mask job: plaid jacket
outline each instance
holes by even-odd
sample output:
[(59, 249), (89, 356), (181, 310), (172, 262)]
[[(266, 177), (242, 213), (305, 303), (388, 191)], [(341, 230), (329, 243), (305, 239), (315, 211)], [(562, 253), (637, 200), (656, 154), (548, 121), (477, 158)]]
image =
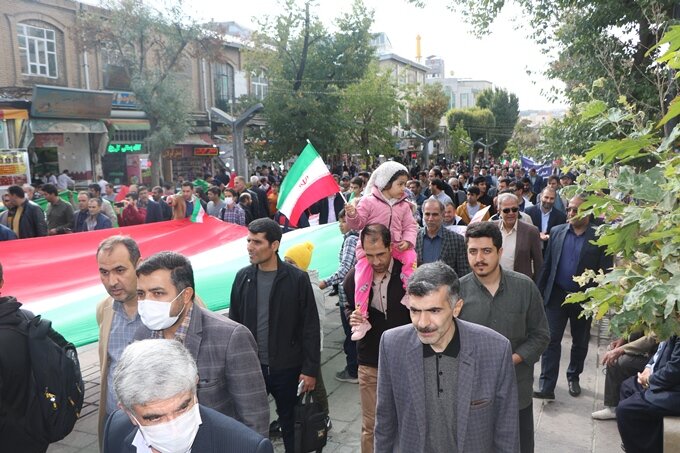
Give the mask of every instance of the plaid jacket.
[[(441, 225), (442, 233), (442, 245), (440, 259), (442, 261), (453, 269), (454, 269), (459, 278), (469, 273), (470, 269), (467, 257), (464, 239), (458, 234), (449, 230)], [(418, 258), (417, 263), (419, 266), (423, 264), (423, 239), (426, 232), (426, 226), (419, 230), (416, 241), (416, 250)]]

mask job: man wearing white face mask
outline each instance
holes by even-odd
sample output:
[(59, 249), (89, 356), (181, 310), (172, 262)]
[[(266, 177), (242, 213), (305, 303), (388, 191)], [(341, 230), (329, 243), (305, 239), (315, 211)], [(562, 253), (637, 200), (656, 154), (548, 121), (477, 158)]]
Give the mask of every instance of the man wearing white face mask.
[(224, 200), (225, 206), (219, 210), (218, 218), (225, 222), (237, 224), (242, 226), (246, 226), (246, 215), (244, 210), (238, 203), (238, 199), (237, 192), (233, 189), (224, 189)]
[(192, 266), (188, 259), (180, 254), (166, 251), (158, 253), (141, 262), (136, 271), (137, 276), (138, 310), (143, 326), (136, 331), (135, 339), (158, 338), (173, 339), (185, 345), (196, 361), (199, 372), (198, 395), (201, 404), (236, 419), (266, 437), (268, 433), (269, 417), (269, 405), (254, 338), (247, 328), (233, 321), (194, 304), (195, 290)]
[(189, 351), (177, 341), (163, 340), (144, 340), (132, 344), (126, 348), (122, 355), (114, 376), (113, 384), (121, 410), (114, 412), (108, 420), (104, 430), (103, 453), (187, 453), (191, 451), (198, 453), (240, 453), (244, 452), (263, 453), (273, 453), (272, 443), (262, 436), (235, 420), (198, 403), (197, 396), (197, 384), (199, 377), (197, 367)]

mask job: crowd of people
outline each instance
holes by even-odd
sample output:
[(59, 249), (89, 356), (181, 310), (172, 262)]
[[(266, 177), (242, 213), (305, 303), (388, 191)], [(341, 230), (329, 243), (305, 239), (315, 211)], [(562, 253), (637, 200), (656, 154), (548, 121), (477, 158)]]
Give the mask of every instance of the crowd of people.
[[(534, 452), (533, 399), (554, 400), (560, 373), (561, 342), (568, 321), (573, 342), (565, 375), (569, 396), (579, 397), (592, 324), (579, 304), (562, 304), (569, 294), (585, 289), (573, 280), (586, 270), (610, 272), (614, 262), (594, 240), (598, 219), (582, 214), (583, 192), (564, 189), (577, 181), (575, 175), (555, 169), (549, 178), (518, 167), (473, 165), (470, 172), (463, 164), (420, 171), (389, 160), (367, 173), (353, 166), (334, 169), (338, 192), (314, 203), (295, 224), (275, 208), (281, 180), (278, 170), (260, 166), (248, 181), (243, 176), (221, 174), (197, 184), (186, 181), (161, 187), (125, 186), (122, 205), (106, 180), (91, 185), (70, 204), (60, 199), (58, 187), (48, 182), (37, 189), (50, 205), (45, 214), (23, 187), (11, 186), (4, 204), (9, 208), (0, 223), (19, 238), (92, 230), (189, 217), (199, 212), (248, 227), (247, 248), (250, 264), (237, 273), (232, 285), (228, 318), (208, 311), (196, 292), (191, 261), (176, 252), (160, 252), (141, 261), (138, 245), (131, 237), (114, 235), (104, 240), (95, 253), (101, 281), (109, 296), (96, 307), (101, 375), (98, 436), (103, 452), (141, 451), (272, 451), (267, 437), (281, 434), (286, 452), (295, 452), (294, 415), (299, 393), (311, 392), (323, 407), (331, 430), (320, 359), (326, 313), (323, 289), (337, 292), (344, 334), (345, 366), (334, 374), (337, 380), (358, 386), (362, 418), (360, 437), (361, 453), (403, 451), (426, 452), (475, 451)], [(625, 450), (631, 452), (661, 452), (663, 416), (680, 414), (675, 398), (680, 390), (680, 344), (675, 337), (658, 345), (654, 337), (640, 335), (614, 341), (602, 361), (607, 368), (604, 408), (591, 414), (594, 419), (616, 419)], [(337, 222), (343, 236), (336, 271), (324, 280), (310, 267), (315, 248), (324, 244), (300, 243), (279, 254), (286, 230), (307, 227), (315, 214), (321, 224)], [(18, 306), (13, 298), (0, 297), (0, 332), (17, 317)], [(5, 404), (11, 376), (1, 375), (0, 396)], [(17, 446), (35, 445), (37, 439), (27, 430), (23, 445), (21, 436), (14, 437)], [(267, 395), (274, 397), (278, 419), (270, 421)], [(540, 361), (540, 379), (534, 387), (534, 368)], [(4, 435), (3, 416), (0, 411), (0, 440)], [(15, 375), (29, 371), (17, 365)], [(45, 451), (45, 444), (31, 451)]]

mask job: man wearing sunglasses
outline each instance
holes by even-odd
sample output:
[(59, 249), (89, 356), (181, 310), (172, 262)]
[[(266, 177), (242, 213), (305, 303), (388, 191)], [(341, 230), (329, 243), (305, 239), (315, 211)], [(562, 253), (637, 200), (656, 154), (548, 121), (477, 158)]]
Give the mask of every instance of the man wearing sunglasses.
[(519, 201), (516, 195), (509, 193), (504, 193), (497, 196), (498, 209), (500, 218), (498, 225), (503, 237), (503, 254), (499, 262), (503, 268), (516, 271), (527, 276), (533, 280), (543, 265), (543, 259), (539, 231), (534, 225), (520, 221)]
[(605, 248), (594, 245), (592, 241), (596, 238), (590, 215), (579, 214), (579, 208), (586, 199), (586, 195), (578, 195), (569, 200), (567, 208), (567, 224), (555, 226), (552, 230), (546, 247), (545, 262), (537, 278), (537, 285), (543, 296), (546, 314), (550, 330), (550, 342), (541, 359), (541, 373), (539, 381), (539, 391), (534, 392), (533, 397), (543, 399), (555, 399), (554, 391), (558, 380), (562, 338), (568, 320), (571, 328), (572, 343), (570, 361), (566, 372), (569, 394), (575, 398), (581, 394), (579, 378), (584, 366), (590, 336), (591, 318), (579, 317), (583, 309), (580, 304), (562, 304), (569, 293), (583, 290), (598, 284), (592, 281), (582, 288), (572, 278), (579, 276), (587, 269), (606, 272), (612, 267), (613, 262), (612, 257), (605, 254)]

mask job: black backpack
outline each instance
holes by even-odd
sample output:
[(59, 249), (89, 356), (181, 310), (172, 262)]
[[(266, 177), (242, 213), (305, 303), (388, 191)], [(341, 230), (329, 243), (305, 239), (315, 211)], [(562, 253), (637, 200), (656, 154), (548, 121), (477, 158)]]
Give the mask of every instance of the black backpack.
[(42, 428), (34, 431), (47, 442), (56, 442), (67, 436), (73, 429), (77, 419), (79, 418), (84, 399), (84, 387), (76, 347), (51, 328), (51, 321), (38, 316), (32, 317), (24, 311), (20, 310), (27, 320), (24, 331), (28, 339), (28, 346), (33, 384), (29, 394), (29, 410), (33, 412), (36, 419), (42, 419)]

